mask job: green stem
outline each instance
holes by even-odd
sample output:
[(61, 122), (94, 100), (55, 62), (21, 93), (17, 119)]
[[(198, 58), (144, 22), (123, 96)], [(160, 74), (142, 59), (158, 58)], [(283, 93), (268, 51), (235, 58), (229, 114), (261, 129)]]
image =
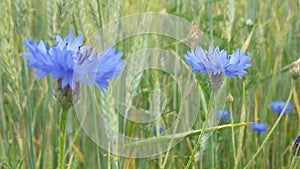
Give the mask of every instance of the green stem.
[(129, 144), (125, 144), (123, 147), (124, 149), (141, 147), (155, 144), (165, 142), (165, 143), (175, 139), (184, 138), (194, 136), (198, 136), (203, 132), (205, 133), (228, 128), (235, 127), (239, 127), (249, 125), (253, 123), (251, 122), (247, 122), (243, 123), (229, 124), (218, 126), (207, 128), (204, 130), (200, 129), (182, 133), (179, 133), (171, 135), (166, 135), (157, 137), (153, 137), (142, 141), (133, 142)]
[[(246, 127), (241, 127), (239, 131), (238, 143), (238, 147), (236, 159), (237, 162), (234, 168), (235, 169), (239, 168), (238, 167), (239, 162), (241, 157), (243, 144), (244, 136), (245, 132), (244, 128)], [(246, 95), (245, 82), (243, 82), (242, 93), (242, 105), (241, 110), (240, 123), (244, 123), (246, 120)]]
[(215, 146), (216, 148), (215, 142), (216, 144), (215, 135), (212, 135), (211, 140), (211, 164), (212, 164), (211, 168), (215, 168), (215, 157), (216, 159), (215, 153), (216, 149)]
[[(297, 144), (297, 148), (295, 152), (292, 151), (293, 155), (292, 161), (290, 167), (290, 169), (296, 169), (298, 165), (299, 158), (298, 154), (300, 150), (300, 146), (298, 145)], [(296, 146), (295, 145), (296, 143), (294, 142), (292, 146)], [(293, 149), (294, 147), (291, 148)]]
[(297, 168), (297, 164), (299, 160), (299, 159), (294, 156), (293, 155), (292, 161), (290, 167), (290, 169), (296, 169)]
[(284, 111), (286, 110), (287, 106), (290, 101), (292, 97), (292, 95), (295, 85), (295, 83), (293, 83), (290, 91), (289, 96), (282, 111), (281, 111), (280, 115), (273, 126), (272, 127), (270, 131), (265, 138), (263, 142), (257, 151), (248, 163), (244, 168), (244, 169), (249, 168), (251, 163), (253, 162), (264, 146), (277, 126), (284, 115)]
[[(231, 128), (232, 142), (233, 153), (234, 161), (234, 165), (236, 168), (237, 164), (237, 160), (236, 149), (235, 144), (236, 146), (235, 142), (234, 127), (232, 126)], [(230, 103), (229, 106), (229, 111), (231, 120), (231, 124), (233, 125), (234, 123), (232, 112), (232, 103)]]
[(59, 169), (63, 169), (65, 168), (64, 165), (64, 158), (65, 150), (66, 134), (66, 130), (68, 114), (68, 109), (66, 108), (61, 108), (60, 117), (60, 127), (59, 125), (60, 129), (59, 142), (60, 143), (59, 146)]
[[(189, 169), (190, 166), (192, 162), (196, 152), (197, 152), (200, 147), (201, 140), (203, 136), (203, 133), (205, 132), (201, 132), (198, 137), (197, 143), (196, 144), (194, 148), (190, 157), (189, 158), (187, 165), (186, 164), (185, 169)], [(204, 122), (202, 126), (202, 131), (205, 131), (207, 124), (208, 123), (211, 112), (211, 109), (213, 104), (212, 101), (213, 103), (214, 92), (211, 92), (211, 94), (208, 107), (208, 112), (206, 112), (206, 117)]]

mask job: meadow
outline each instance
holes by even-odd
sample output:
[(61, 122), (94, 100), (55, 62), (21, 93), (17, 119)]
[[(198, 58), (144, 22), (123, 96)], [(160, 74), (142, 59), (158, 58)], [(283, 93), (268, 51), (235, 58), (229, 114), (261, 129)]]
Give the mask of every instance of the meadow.
[[(291, 64), (300, 58), (300, 0), (168, 0), (164, 1), (154, 0), (56, 0), (52, 1), (40, 0), (1, 0), (0, 53), (0, 168), (14, 169), (21, 168), (54, 168), (115, 169), (198, 168), (202, 169), (213, 168), (223, 169), (256, 168), (276, 169), (283, 168), (300, 168), (297, 155), (291, 149), (295, 148), (294, 140), (300, 135), (300, 77), (296, 75), (292, 76)], [(43, 40), (48, 47), (57, 45), (56, 34), (64, 38), (73, 30), (75, 36), (84, 35), (83, 45), (95, 47), (97, 52), (104, 51), (106, 43), (122, 53), (122, 61), (126, 62), (123, 74), (109, 80), (108, 88), (103, 90), (94, 87), (81, 85), (78, 94), (76, 89), (72, 104), (67, 100), (70, 95), (60, 97), (57, 86), (58, 80), (49, 75), (39, 80), (23, 54), (29, 52), (25, 42), (27, 38), (38, 41)], [(209, 75), (197, 71), (192, 74), (192, 67), (186, 60), (185, 56), (191, 49), (193, 37), (188, 36), (192, 23), (197, 28), (194, 43), (206, 50), (211, 46), (226, 50), (229, 54), (240, 48), (249, 58), (251, 66), (244, 70), (248, 72), (240, 77), (228, 78), (223, 74), (221, 85), (214, 89)], [(270, 104), (275, 101), (287, 102), (279, 111)], [(217, 109), (228, 110), (228, 117), (217, 117)], [(265, 123), (267, 128), (252, 129), (255, 123)], [(125, 137), (115, 139), (114, 131)], [(66, 118), (64, 134), (61, 118)], [(65, 104), (69, 109), (62, 109)], [(297, 63), (300, 74), (300, 63)], [(177, 119), (185, 119), (178, 123)]]

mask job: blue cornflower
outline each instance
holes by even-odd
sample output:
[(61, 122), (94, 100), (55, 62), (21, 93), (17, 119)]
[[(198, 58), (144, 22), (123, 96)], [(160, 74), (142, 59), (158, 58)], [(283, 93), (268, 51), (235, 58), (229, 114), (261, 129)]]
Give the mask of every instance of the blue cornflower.
[(299, 144), (300, 142), (300, 135), (296, 138), (295, 143)]
[[(165, 126), (161, 125), (159, 127), (159, 133), (162, 133), (164, 131), (164, 127)], [(153, 125), (151, 129), (152, 129), (153, 134), (156, 134), (156, 125)]]
[(125, 62), (120, 59), (123, 53), (117, 51), (113, 48), (106, 47), (102, 53), (96, 54), (92, 48), (88, 46), (81, 46), (83, 39), (83, 35), (80, 35), (72, 41), (74, 32), (72, 30), (63, 41), (59, 35), (56, 36), (56, 44), (50, 48), (46, 46), (44, 42), (41, 40), (38, 46), (35, 41), (28, 39), (25, 41), (25, 45), (30, 53), (21, 54), (29, 61), (29, 66), (36, 69), (33, 73), (37, 75), (37, 78), (42, 78), (50, 74), (52, 74), (53, 79), (59, 79), (62, 89), (68, 85), (74, 91), (78, 82), (79, 83), (90, 85), (91, 84), (89, 80), (93, 80), (93, 82), (101, 91), (109, 86), (107, 80), (111, 79), (119, 75), (124, 68)]
[(46, 76), (51, 73), (53, 65), (53, 61), (49, 55), (49, 49), (42, 40), (38, 45), (37, 45), (35, 41), (28, 39), (25, 42), (25, 44), (29, 52), (30, 53), (23, 53), (22, 56), (26, 58), (29, 62), (29, 66), (36, 69), (36, 70), (32, 73), (37, 75), (37, 78), (42, 78)]
[(259, 133), (267, 131), (268, 127), (268, 125), (264, 123), (252, 123), (250, 126), (252, 130), (253, 130)]
[(120, 75), (122, 72), (125, 66), (125, 62), (121, 60), (123, 53), (118, 51), (113, 48), (111, 48), (108, 46), (106, 46), (101, 54), (99, 54), (99, 57), (98, 57), (100, 61), (98, 67), (95, 80), (96, 85), (99, 89), (103, 90), (103, 88), (108, 88), (108, 79), (112, 79)]
[[(282, 111), (284, 107), (284, 105), (287, 103), (284, 101), (275, 101), (270, 103), (270, 107), (275, 113), (280, 114)], [(284, 114), (286, 114), (290, 112), (293, 108), (292, 104), (290, 103), (288, 103), (286, 108), (284, 112)]]
[(121, 58), (123, 54), (123, 52), (118, 51), (113, 48), (111, 48), (107, 45), (104, 49), (102, 53), (98, 54), (94, 54), (94, 51), (90, 51), (90, 57), (81, 64), (77, 65), (76, 69), (75, 70), (76, 74), (87, 74), (97, 87), (102, 91), (103, 91), (108, 88), (109, 83), (108, 82), (109, 79), (113, 79), (121, 74), (125, 66), (125, 62), (121, 60)]
[(291, 149), (293, 153), (293, 155), (298, 156), (300, 156), (300, 135), (299, 135), (294, 142), (291, 147)]
[[(230, 115), (228, 110), (217, 110), (217, 117), (220, 119), (226, 120), (230, 118)], [(233, 113), (232, 114), (233, 116)]]
[(210, 46), (208, 51), (204, 50), (201, 47), (197, 46), (195, 50), (189, 51), (185, 55), (184, 57), (187, 63), (191, 66), (192, 66), (192, 72), (194, 72), (199, 71), (205, 74), (214, 75), (220, 74), (223, 73), (229, 78), (235, 78), (236, 75), (240, 77), (247, 73), (244, 69), (245, 69), (251, 66), (251, 65), (247, 63), (252, 59), (244, 53), (239, 49), (238, 49), (231, 55), (227, 55), (227, 51), (223, 50), (219, 50), (218, 46), (214, 49)]
[(251, 66), (251, 65), (247, 63), (252, 59), (244, 53), (239, 49), (237, 49), (237, 50), (227, 57), (225, 61), (226, 62), (225, 67), (225, 75), (229, 78), (235, 78), (235, 74), (236, 75), (240, 77), (247, 73), (244, 69), (245, 69)]

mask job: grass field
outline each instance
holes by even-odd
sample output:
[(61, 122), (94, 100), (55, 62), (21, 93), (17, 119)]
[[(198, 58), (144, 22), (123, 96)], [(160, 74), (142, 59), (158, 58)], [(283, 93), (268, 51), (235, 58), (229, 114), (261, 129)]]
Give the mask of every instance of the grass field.
[[(28, 66), (28, 61), (21, 56), (28, 51), (24, 43), (26, 38), (35, 39), (38, 43), (41, 39), (49, 46), (54, 45), (56, 34), (65, 37), (73, 29), (76, 36), (84, 34), (83, 44), (95, 45), (94, 37), (102, 38), (96, 47), (100, 51), (106, 42), (124, 53), (122, 59), (127, 61), (125, 71), (136, 73), (127, 67), (144, 67), (147, 61), (142, 59), (141, 63), (129, 58), (144, 49), (156, 48), (174, 54), (189, 72), (181, 73), (176, 66), (176, 58), (170, 67), (175, 70), (175, 78), (165, 71), (150, 69), (138, 73), (131, 79), (130, 86), (124, 90), (120, 78), (112, 79), (105, 95), (95, 88), (93, 96), (85, 95), (85, 98), (92, 98), (95, 102), (84, 100), (79, 106), (69, 109), (66, 129), (65, 152), (63, 159), (65, 164), (64, 168), (114, 168), (138, 168), (142, 169), (167, 168), (185, 168), (188, 162), (192, 162), (190, 168), (229, 168), (300, 168), (289, 148), (300, 133), (300, 80), (291, 78), (287, 67), (300, 57), (300, 0), (190, 0), (170, 0), (166, 1), (152, 0), (148, 1), (144, 0), (57, 0), (53, 1), (39, 0), (1, 0), (0, 51), (0, 168), (59, 168), (60, 155), (60, 106), (61, 100), (57, 99), (55, 91), (57, 80), (53, 80), (51, 76), (38, 80), (32, 73), (34, 70)], [(194, 93), (187, 74), (192, 71), (190, 66), (185, 63), (184, 56), (190, 48), (188, 39), (177, 39), (173, 37), (187, 37), (189, 26), (193, 21), (202, 34), (195, 44), (207, 48), (209, 44), (226, 50), (230, 53), (238, 48), (242, 49), (251, 59), (251, 67), (246, 69), (247, 73), (242, 78), (226, 79), (217, 99), (222, 108), (233, 112), (233, 120), (220, 120), (217, 126), (203, 126), (212, 104), (208, 75), (197, 72), (191, 76), (196, 84), (195, 89), (200, 91), (199, 97), (185, 100), (185, 92)], [(159, 152), (156, 157), (149, 152), (142, 158), (134, 158), (136, 154), (129, 156), (116, 154), (110, 144), (97, 140), (99, 134), (110, 132), (91, 113), (99, 109), (109, 125), (123, 135), (153, 139), (139, 146), (151, 144), (168, 148), (170, 142), (178, 140), (169, 139), (159, 136), (174, 137), (172, 132), (159, 133), (158, 127), (165, 131), (175, 124), (174, 120), (179, 116), (182, 102), (189, 104), (199, 104), (199, 109), (191, 109), (196, 118), (183, 114), (187, 119), (195, 120), (189, 131), (184, 127), (175, 135), (183, 139), (167, 151)], [(147, 25), (148, 21), (141, 21), (137, 28), (130, 19), (114, 30), (106, 26), (120, 18), (145, 12), (152, 12), (170, 15), (185, 20), (178, 24), (153, 27)], [(127, 93), (131, 96), (133, 104), (146, 118), (153, 112), (159, 115), (155, 120), (143, 124), (126, 118), (119, 111), (124, 107), (114, 108), (117, 99)], [(270, 107), (270, 103), (277, 100), (288, 101), (294, 106), (289, 113), (277, 115)], [(249, 125), (254, 122), (268, 123), (268, 131), (260, 133), (253, 131)], [(200, 148), (192, 153), (197, 144), (197, 139), (203, 128), (209, 130), (202, 138), (207, 136), (207, 141), (201, 143)], [(166, 36), (158, 33), (136, 33), (141, 28), (146, 32), (152, 29), (171, 34)], [(82, 125), (81, 112), (92, 120), (90, 125)], [(91, 136), (86, 127), (96, 128), (96, 136)], [(133, 30), (132, 36), (124, 37), (125, 28)], [(83, 94), (89, 94), (89, 88), (82, 87)], [(227, 98), (228, 93), (233, 96), (232, 103)], [(174, 78), (181, 79), (181, 83), (175, 84)], [(143, 53), (136, 55), (143, 59)], [(156, 131), (152, 131), (155, 125)], [(189, 158), (194, 154), (193, 159)], [(164, 97), (167, 101), (163, 102)]]

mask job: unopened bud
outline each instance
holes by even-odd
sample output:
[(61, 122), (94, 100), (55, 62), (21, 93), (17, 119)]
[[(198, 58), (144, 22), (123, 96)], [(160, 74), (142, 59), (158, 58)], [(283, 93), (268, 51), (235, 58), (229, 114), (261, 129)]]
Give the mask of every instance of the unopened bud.
[(3, 102), (6, 104), (8, 104), (10, 96), (9, 97), (8, 93), (5, 92), (3, 95)]
[(3, 95), (4, 100), (10, 99), (9, 98), (9, 97), (8, 93), (5, 92)]
[(233, 96), (229, 93), (228, 93), (227, 97), (227, 101), (230, 103), (232, 103), (234, 100)]
[(246, 22), (247, 27), (248, 26), (252, 26), (253, 25), (253, 21), (251, 19), (247, 19)]
[(300, 77), (300, 57), (298, 60), (294, 62), (289, 65), (290, 73), (292, 77), (292, 78), (297, 79)]

